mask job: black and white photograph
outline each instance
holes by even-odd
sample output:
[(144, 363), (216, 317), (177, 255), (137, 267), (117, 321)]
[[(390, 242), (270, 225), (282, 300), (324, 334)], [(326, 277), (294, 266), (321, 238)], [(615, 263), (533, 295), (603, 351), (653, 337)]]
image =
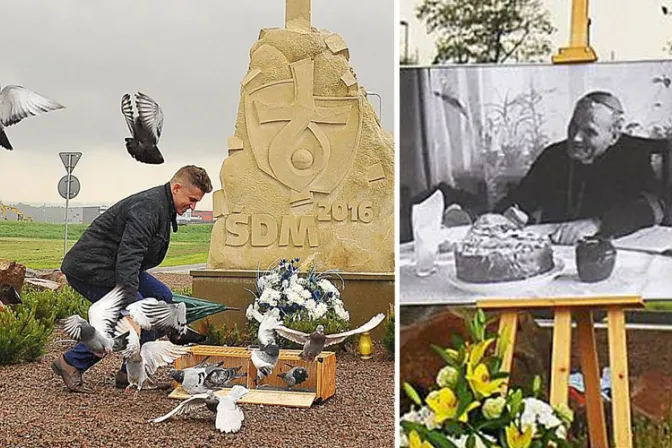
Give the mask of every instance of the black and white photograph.
[(540, 64), (403, 67), (400, 71), (400, 304), (472, 304), (481, 298), (537, 298), (631, 295), (650, 300), (670, 298), (672, 261), (672, 218), (670, 198), (670, 139), (672, 135), (672, 61), (653, 61), (558, 65)]

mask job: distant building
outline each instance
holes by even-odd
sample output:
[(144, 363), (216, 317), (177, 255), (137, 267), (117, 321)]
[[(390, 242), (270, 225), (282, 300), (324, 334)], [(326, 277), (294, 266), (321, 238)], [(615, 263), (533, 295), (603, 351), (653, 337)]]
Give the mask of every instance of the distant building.
[(195, 210), (191, 212), (191, 217), (200, 217), (204, 223), (211, 223), (214, 221), (213, 216), (213, 211), (201, 210)]

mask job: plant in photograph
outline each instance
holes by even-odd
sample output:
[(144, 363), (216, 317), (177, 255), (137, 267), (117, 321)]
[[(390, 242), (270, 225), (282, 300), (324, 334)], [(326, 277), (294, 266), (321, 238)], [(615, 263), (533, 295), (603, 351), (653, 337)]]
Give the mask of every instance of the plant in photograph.
[(536, 377), (529, 393), (521, 389), (508, 388), (508, 373), (501, 370), (503, 355), (509, 336), (506, 330), (501, 338), (486, 334), (486, 315), (480, 310), (472, 317), (466, 319), (471, 340), (463, 341), (456, 340), (453, 348), (432, 347), (446, 361), (446, 366), (438, 371), (435, 384), (426, 396), (422, 397), (410, 384), (404, 383), (404, 391), (414, 403), (410, 411), (401, 417), (401, 446), (411, 447), (472, 448), (524, 448), (569, 447), (568, 430), (573, 420), (573, 413), (566, 405), (556, 409), (540, 399), (541, 381)]
[[(282, 259), (276, 267), (258, 275), (256, 282), (256, 291), (250, 291), (254, 296), (254, 300), (248, 307), (246, 314), (250, 334), (256, 335), (258, 330), (258, 324), (251, 314), (252, 309), (256, 309), (262, 314), (272, 310), (277, 310), (286, 327), (309, 333), (315, 330), (318, 325), (323, 325), (325, 334), (342, 332), (348, 329), (350, 317), (341, 298), (341, 292), (330, 279), (331, 275), (338, 275), (333, 271), (318, 272), (314, 265), (302, 274), (298, 266), (300, 259), (294, 258), (290, 260)], [(298, 345), (279, 337), (277, 341), (281, 347), (287, 346), (297, 347)], [(344, 283), (341, 278), (341, 284), (344, 288)]]

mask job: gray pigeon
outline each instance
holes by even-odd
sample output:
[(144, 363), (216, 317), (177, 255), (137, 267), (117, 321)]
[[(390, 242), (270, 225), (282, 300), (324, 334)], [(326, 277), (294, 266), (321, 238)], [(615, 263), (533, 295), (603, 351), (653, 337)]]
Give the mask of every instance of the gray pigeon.
[(169, 303), (152, 298), (145, 298), (131, 304), (126, 307), (132, 319), (144, 330), (155, 330), (173, 331), (183, 335), (187, 333), (186, 304), (182, 302), (176, 303)]
[(181, 384), (184, 391), (191, 395), (204, 393), (209, 389), (219, 389), (227, 387), (228, 383), (238, 378), (245, 377), (247, 373), (242, 374), (238, 373), (241, 367), (231, 368), (225, 368), (221, 367), (224, 361), (214, 364), (205, 364), (206, 358), (195, 366), (179, 370), (173, 370), (170, 375), (174, 380)]
[(259, 383), (264, 378), (270, 375), (278, 362), (280, 349), (277, 344), (273, 343), (266, 345), (259, 349), (252, 350), (251, 359), (253, 364), (257, 370), (257, 374), (255, 378), (255, 385)]
[(286, 372), (280, 373), (277, 375), (288, 385), (288, 389), (294, 386), (302, 383), (306, 381), (309, 376), (308, 372), (305, 368), (301, 367), (296, 367), (286, 364), (287, 367), (290, 367), (290, 370)]
[(116, 324), (120, 317), (120, 311), (124, 304), (124, 294), (122, 288), (118, 286), (103, 297), (91, 305), (88, 311), (88, 322), (77, 314), (62, 320), (63, 329), (74, 339), (83, 343), (92, 353), (101, 358), (114, 351), (120, 351), (126, 347), (128, 333), (111, 336)]
[(194, 410), (199, 408), (204, 405), (212, 412), (216, 412), (215, 423), (215, 428), (221, 432), (235, 433), (240, 430), (244, 417), (242, 410), (237, 404), (238, 400), (250, 391), (246, 388), (236, 384), (227, 395), (221, 397), (214, 394), (212, 390), (195, 395), (184, 401), (164, 416), (149, 420), (153, 423), (160, 423), (172, 417), (187, 414)]
[(6, 85), (0, 92), (0, 145), (8, 150), (14, 150), (5, 132), (4, 128), (18, 123), (29, 116), (34, 116), (64, 108), (64, 106), (52, 100), (46, 98), (19, 85)]
[(189, 348), (175, 345), (168, 341), (153, 341), (147, 342), (141, 345), (139, 336), (126, 319), (121, 319), (118, 323), (116, 329), (117, 334), (124, 334), (128, 333), (128, 343), (126, 348), (122, 353), (126, 361), (126, 369), (129, 383), (124, 392), (129, 393), (133, 385), (137, 390), (136, 394), (141, 390), (146, 382), (150, 382), (155, 389), (156, 385), (153, 376), (159, 368), (172, 363), (178, 358), (190, 352)]
[(164, 121), (163, 113), (160, 106), (151, 97), (139, 92), (135, 94), (135, 101), (138, 114), (135, 118), (132, 103), (129, 93), (122, 95), (121, 109), (132, 137), (125, 139), (127, 151), (133, 158), (140, 162), (150, 164), (162, 164), (164, 160), (157, 145), (160, 138)]
[(379, 313), (359, 328), (336, 334), (325, 335), (323, 326), (319, 324), (313, 333), (309, 334), (282, 326), (275, 329), (278, 334), (290, 340), (299, 344), (303, 344), (303, 350), (299, 358), (309, 361), (313, 361), (322, 351), (324, 347), (339, 343), (349, 336), (369, 331), (373, 329), (383, 321), (385, 317), (385, 313)]

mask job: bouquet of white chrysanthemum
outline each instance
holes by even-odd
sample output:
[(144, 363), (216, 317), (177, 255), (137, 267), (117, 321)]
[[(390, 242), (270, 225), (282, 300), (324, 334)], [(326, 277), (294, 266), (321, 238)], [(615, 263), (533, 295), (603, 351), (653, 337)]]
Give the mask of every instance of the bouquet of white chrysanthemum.
[(289, 260), (284, 259), (274, 268), (257, 276), (256, 285), (256, 292), (251, 291), (255, 296), (254, 300), (248, 307), (246, 313), (247, 318), (254, 327), (255, 321), (252, 315), (252, 309), (256, 309), (263, 314), (272, 309), (278, 309), (286, 326), (302, 331), (307, 330), (313, 331), (318, 324), (325, 325), (325, 333), (348, 329), (350, 316), (343, 303), (340, 290), (329, 279), (330, 271), (319, 273), (314, 267), (302, 275), (298, 266), (299, 258)]

